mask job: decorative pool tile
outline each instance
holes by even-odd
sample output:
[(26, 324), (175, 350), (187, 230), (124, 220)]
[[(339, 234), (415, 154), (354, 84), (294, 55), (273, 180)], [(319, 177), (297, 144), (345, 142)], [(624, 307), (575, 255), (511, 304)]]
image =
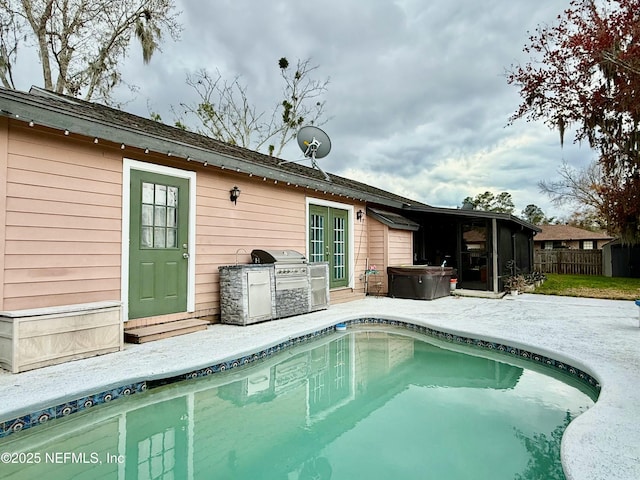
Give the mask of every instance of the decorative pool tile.
[(77, 401), (73, 400), (75, 401), (68, 402), (64, 404), (59, 405), (55, 407), (55, 418), (60, 418), (71, 414), (77, 412)]
[(55, 407), (51, 407), (46, 409), (35, 412), (30, 415), (30, 423), (29, 427), (30, 427), (46, 423), (46, 422), (55, 417), (56, 411)]
[[(76, 412), (109, 402), (115, 399), (144, 391), (150, 388), (185, 380), (190, 380), (245, 366), (276, 354), (293, 346), (312, 341), (337, 330), (334, 325), (281, 342), (255, 353), (215, 364), (177, 376), (151, 381), (145, 381), (123, 386), (73, 400), (4, 422), (0, 422), (0, 438), (5, 437), (15, 432), (44, 423), (54, 418), (61, 418)], [(525, 359), (567, 373), (595, 389), (599, 394), (600, 386), (596, 379), (587, 373), (575, 367), (540, 354), (504, 344), (458, 335), (403, 321), (372, 317), (365, 317), (357, 319), (339, 322), (348, 325), (383, 325), (403, 328), (451, 343), (463, 344)]]
[(139, 382), (134, 384), (124, 385), (120, 387), (77, 399), (71, 400), (58, 405), (36, 411), (20, 417), (0, 423), (0, 439), (16, 432), (43, 424), (55, 418), (61, 418), (96, 405), (107, 403), (114, 399), (133, 394), (142, 392), (146, 390), (146, 382)]

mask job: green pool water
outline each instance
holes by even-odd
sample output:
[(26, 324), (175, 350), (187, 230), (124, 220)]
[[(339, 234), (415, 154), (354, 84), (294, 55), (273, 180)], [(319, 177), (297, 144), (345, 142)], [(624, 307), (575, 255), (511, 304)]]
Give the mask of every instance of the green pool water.
[(560, 438), (569, 421), (593, 405), (594, 394), (585, 387), (529, 364), (513, 365), (511, 359), (464, 347), (434, 344), (431, 339), (376, 328), (328, 335), (319, 340), (283, 352), (251, 366), (195, 380), (165, 385), (12, 435), (0, 441), (0, 453), (11, 452), (17, 462), (0, 464), (0, 478), (15, 479), (317, 479), (561, 479)]

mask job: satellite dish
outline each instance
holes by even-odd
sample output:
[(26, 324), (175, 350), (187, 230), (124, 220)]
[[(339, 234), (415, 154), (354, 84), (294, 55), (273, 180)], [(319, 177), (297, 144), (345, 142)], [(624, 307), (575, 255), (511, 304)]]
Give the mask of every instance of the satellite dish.
[(319, 128), (314, 126), (304, 126), (297, 132), (297, 141), (299, 146), (307, 158), (317, 159), (325, 157), (331, 151), (331, 143), (327, 134)]
[(312, 166), (320, 171), (324, 176), (326, 181), (331, 181), (330, 177), (320, 168), (315, 159), (324, 158), (331, 151), (331, 142), (327, 134), (319, 128), (314, 126), (304, 126), (297, 132), (297, 142), (305, 157), (311, 159)]

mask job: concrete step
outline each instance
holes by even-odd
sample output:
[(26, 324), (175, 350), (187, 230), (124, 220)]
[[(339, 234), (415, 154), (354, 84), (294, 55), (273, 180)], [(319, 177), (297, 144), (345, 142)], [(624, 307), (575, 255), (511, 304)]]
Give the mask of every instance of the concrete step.
[(142, 327), (127, 329), (125, 327), (124, 336), (125, 342), (139, 344), (162, 339), (194, 332), (198, 331), (205, 330), (209, 324), (207, 321), (198, 319), (184, 319)]

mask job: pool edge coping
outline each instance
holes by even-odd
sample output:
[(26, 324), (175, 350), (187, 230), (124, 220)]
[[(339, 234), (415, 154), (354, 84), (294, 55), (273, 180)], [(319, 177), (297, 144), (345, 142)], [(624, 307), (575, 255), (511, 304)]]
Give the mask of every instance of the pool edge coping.
[(564, 353), (517, 341), (507, 340), (488, 335), (482, 335), (434, 325), (425, 320), (412, 318), (404, 315), (378, 314), (349, 314), (337, 319), (328, 320), (324, 325), (300, 330), (297, 335), (256, 344), (254, 348), (248, 348), (204, 362), (199, 362), (193, 367), (128, 377), (119, 382), (113, 382), (79, 391), (75, 394), (45, 401), (33, 403), (26, 407), (6, 413), (0, 420), (0, 439), (6, 438), (19, 431), (32, 428), (53, 418), (61, 418), (97, 405), (110, 402), (124, 396), (142, 392), (150, 387), (194, 379), (248, 365), (279, 352), (335, 331), (335, 326), (340, 323), (351, 325), (384, 325), (400, 327), (452, 344), (462, 344), (476, 348), (480, 351), (494, 352), (508, 357), (516, 357), (553, 368), (558, 364), (558, 371), (568, 373), (574, 378), (597, 390), (598, 398), (588, 412), (595, 408), (604, 388), (602, 378), (591, 368), (578, 359)]

